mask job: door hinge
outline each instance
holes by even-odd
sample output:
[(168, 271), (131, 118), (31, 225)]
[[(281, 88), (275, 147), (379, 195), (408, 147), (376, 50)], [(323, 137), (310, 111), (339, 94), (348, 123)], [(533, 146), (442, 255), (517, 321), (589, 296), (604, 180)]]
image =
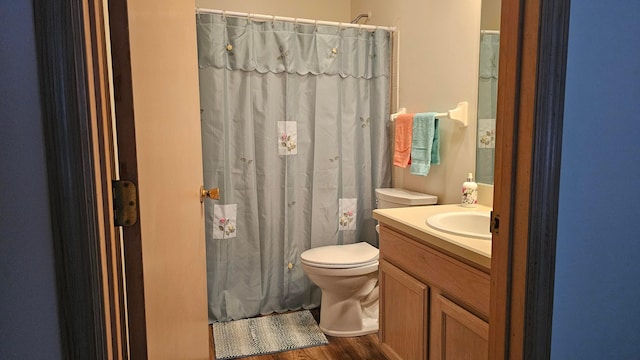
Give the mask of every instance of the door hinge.
[(113, 207), (114, 221), (114, 226), (129, 226), (134, 225), (137, 221), (137, 214), (138, 210), (137, 203), (137, 192), (135, 184), (133, 182), (125, 180), (114, 180), (112, 183)]
[(490, 232), (493, 234), (499, 234), (499, 223), (500, 225), (499, 218), (499, 214), (494, 214), (493, 210), (492, 212), (491, 210), (490, 219)]

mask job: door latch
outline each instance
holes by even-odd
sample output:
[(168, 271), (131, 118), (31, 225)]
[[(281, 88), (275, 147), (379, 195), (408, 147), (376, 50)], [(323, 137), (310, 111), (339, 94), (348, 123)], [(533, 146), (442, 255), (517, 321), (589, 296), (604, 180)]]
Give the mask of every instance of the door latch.
[(490, 217), (490, 232), (493, 234), (498, 234), (499, 232), (499, 223), (500, 225), (499, 218), (499, 214), (494, 214), (493, 210), (492, 212), (491, 210)]
[(138, 210), (137, 205), (137, 192), (135, 184), (133, 182), (125, 180), (114, 180), (112, 183), (113, 209), (114, 219), (114, 226), (129, 226), (134, 225), (137, 221), (137, 214)]

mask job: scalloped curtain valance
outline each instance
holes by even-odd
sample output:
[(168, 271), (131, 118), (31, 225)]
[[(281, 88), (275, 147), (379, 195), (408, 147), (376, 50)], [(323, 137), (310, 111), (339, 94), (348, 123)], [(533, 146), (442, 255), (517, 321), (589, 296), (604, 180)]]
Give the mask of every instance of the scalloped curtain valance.
[(309, 24), (281, 21), (259, 20), (215, 14), (197, 14), (199, 31), (198, 42), (205, 42), (209, 45), (199, 44), (200, 53), (198, 59), (200, 68), (212, 67), (232, 70), (255, 71), (262, 73), (286, 73), (303, 75), (312, 74), (339, 75), (344, 78), (349, 77), (370, 79), (383, 76), (388, 78), (390, 69), (391, 35), (390, 31), (378, 29), (372, 31), (356, 28), (342, 28), (338, 26)]

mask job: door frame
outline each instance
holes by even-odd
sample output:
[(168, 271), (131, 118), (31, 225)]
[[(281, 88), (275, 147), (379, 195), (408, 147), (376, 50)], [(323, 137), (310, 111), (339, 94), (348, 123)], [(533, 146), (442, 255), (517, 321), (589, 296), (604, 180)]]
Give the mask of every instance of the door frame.
[(56, 283), (63, 359), (127, 359), (126, 327), (121, 256), (119, 244), (119, 235), (114, 226), (112, 191), (112, 180), (115, 167), (111, 126), (111, 106), (107, 57), (107, 38), (104, 25), (103, 0), (34, 0), (33, 7), (43, 123), (55, 264)]
[[(557, 213), (569, 8), (569, 0), (502, 0), (498, 118), (494, 210), (500, 217), (499, 233), (494, 234), (491, 282), (490, 359), (549, 358), (550, 350)], [(110, 203), (112, 152), (108, 145), (110, 138), (107, 122), (109, 85), (104, 71), (105, 51), (104, 17), (101, 0), (34, 0), (34, 9), (50, 197), (63, 354), (64, 358), (126, 358), (121, 342), (123, 324), (118, 320), (124, 311), (113, 292), (114, 270), (107, 255), (114, 238)], [(117, 35), (112, 41), (115, 47), (129, 49)], [(121, 138), (120, 143), (128, 143), (135, 151), (135, 142)], [(133, 106), (133, 99), (126, 99), (122, 106)], [(131, 338), (145, 335), (134, 331)], [(137, 168), (134, 163), (127, 166), (135, 172)]]
[(550, 358), (552, 317), (562, 132), (568, 39), (570, 0), (503, 0), (501, 14), (500, 63), (499, 67), (494, 204), (493, 211), (499, 218), (499, 230), (493, 235), (492, 246), (490, 328), (489, 359), (541, 359)]
[[(118, 140), (119, 169), (121, 178), (132, 182), (138, 186), (138, 175), (133, 92), (129, 36), (129, 26), (127, 0), (108, 0), (109, 22), (113, 71), (113, 85), (115, 109), (116, 136)], [(140, 220), (131, 226), (123, 227), (124, 249), (124, 260), (127, 286), (127, 298), (129, 341), (130, 358), (135, 359), (144, 359), (148, 358), (147, 339), (147, 328), (141, 229)]]

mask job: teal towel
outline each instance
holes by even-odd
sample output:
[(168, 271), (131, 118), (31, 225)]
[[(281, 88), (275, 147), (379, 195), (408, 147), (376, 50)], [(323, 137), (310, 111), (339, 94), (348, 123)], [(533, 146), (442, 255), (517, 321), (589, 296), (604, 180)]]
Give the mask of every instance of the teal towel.
[(426, 176), (429, 172), (430, 166), (440, 164), (439, 147), (440, 149), (439, 138), (438, 120), (434, 111), (429, 113), (418, 113), (414, 115), (412, 133), (411, 163), (410, 172), (412, 174)]

